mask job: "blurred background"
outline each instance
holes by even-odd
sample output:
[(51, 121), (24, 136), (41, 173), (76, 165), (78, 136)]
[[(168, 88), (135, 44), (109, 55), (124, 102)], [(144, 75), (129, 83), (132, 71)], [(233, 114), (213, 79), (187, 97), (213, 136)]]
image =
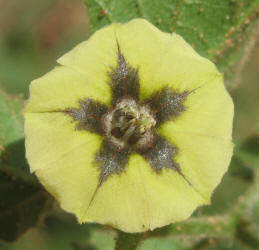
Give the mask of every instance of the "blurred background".
[[(81, 0), (0, 0), (0, 88), (9, 94), (28, 97), (28, 88), (30, 81), (44, 74), (54, 67), (58, 58), (77, 44), (89, 37), (89, 20), (86, 7)], [(216, 190), (213, 197), (211, 206), (199, 208), (192, 217), (205, 216), (212, 219), (219, 214), (231, 213), (234, 205), (242, 202), (248, 191), (255, 181), (254, 169), (258, 168), (259, 140), (259, 28), (258, 25), (247, 39), (251, 40), (246, 57), (239, 66), (235, 78), (236, 84), (229, 89), (235, 104), (234, 130), (233, 134), (235, 142), (238, 146), (233, 157), (229, 171), (224, 177), (222, 182)], [(0, 250), (6, 250), (91, 250), (97, 249), (106, 250), (114, 249), (116, 234), (111, 228), (95, 225), (78, 225), (74, 217), (62, 211), (55, 204), (54, 211), (40, 220), (39, 225), (32, 228), (20, 236), (17, 241), (10, 243), (0, 242)], [(156, 249), (160, 250), (167, 249), (258, 249), (259, 201), (253, 210), (253, 219), (258, 225), (251, 228), (244, 223), (239, 224), (234, 233), (237, 237), (217, 237), (206, 235), (206, 228), (193, 236), (183, 233), (164, 237), (152, 238), (143, 242), (140, 249)], [(250, 157), (251, 151), (257, 158)]]

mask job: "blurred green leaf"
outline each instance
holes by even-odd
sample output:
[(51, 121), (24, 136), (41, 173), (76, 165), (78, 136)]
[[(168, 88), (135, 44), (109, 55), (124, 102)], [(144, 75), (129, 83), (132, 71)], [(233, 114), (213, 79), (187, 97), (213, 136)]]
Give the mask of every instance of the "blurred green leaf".
[(4, 152), (4, 147), (9, 144), (23, 138), (23, 114), (22, 116), (23, 101), (21, 98), (12, 96), (12, 97), (9, 96), (0, 89), (0, 151)]
[(25, 180), (30, 180), (34, 183), (34, 179), (29, 172), (28, 164), (25, 159), (24, 137), (23, 128), (23, 124), (24, 120), (22, 112), (24, 106), (24, 102), (22, 98), (15, 96), (10, 96), (8, 95), (0, 89), (0, 171), (7, 171), (17, 177), (20, 177)]
[(254, 217), (255, 222), (258, 226), (259, 229), (259, 198), (258, 200), (254, 206), (253, 209), (252, 214), (253, 212), (252, 216)]
[(34, 177), (29, 173), (28, 166), (25, 159), (25, 155), (23, 135), (23, 118), (22, 114), (23, 104), (23, 100), (17, 97), (11, 97), (0, 90), (0, 175), (0, 240), (9, 241), (13, 241), (15, 240), (30, 227), (35, 226), (44, 211), (49, 208), (51, 203), (48, 196), (37, 183)]
[(73, 250), (97, 250), (97, 249), (89, 244), (82, 244), (75, 242), (74, 242), (71, 244), (73, 248)]
[(0, 194), (1, 192), (0, 201), (0, 240), (7, 241), (12, 241), (16, 240), (19, 236), (30, 228), (36, 225), (39, 220), (44, 213), (51, 208), (51, 202), (47, 194), (41, 188), (25, 182), (6, 172), (0, 171)]
[(225, 212), (232, 208), (234, 204), (238, 202), (239, 197), (247, 191), (250, 185), (250, 182), (245, 181), (239, 178), (233, 177), (229, 174), (226, 174), (223, 179), (221, 183), (217, 188), (214, 193), (212, 197), (212, 201), (211, 205), (207, 206), (204, 206), (195, 211), (195, 215), (214, 215)]
[(91, 230), (90, 236), (89, 243), (97, 249), (100, 250), (113, 250), (115, 246), (115, 234), (113, 230)]
[(181, 250), (185, 249), (180, 245), (182, 244), (179, 243), (175, 240), (167, 238), (150, 238), (152, 239), (147, 239), (143, 241), (137, 249), (138, 250)]
[(240, 159), (246, 164), (251, 167), (258, 168), (259, 168), (259, 134), (258, 134), (251, 136), (243, 142), (236, 146), (235, 152), (236, 156)]
[(259, 242), (258, 233), (256, 229), (255, 231), (253, 227), (254, 225), (250, 223), (245, 221), (241, 221), (241, 224), (240, 222), (237, 228), (236, 235), (236, 236), (242, 243), (252, 248), (253, 249), (259, 249)]
[(251, 216), (253, 220), (254, 224), (251, 225), (252, 229), (256, 234), (256, 235), (259, 240), (259, 195), (258, 198), (253, 207), (251, 212)]
[(194, 240), (208, 238), (212, 237), (219, 238), (233, 238), (237, 222), (236, 218), (234, 214), (229, 215), (228, 213), (224, 215), (208, 216), (192, 217), (185, 221), (171, 224), (162, 228), (154, 229), (156, 230), (148, 232), (144, 235), (149, 238), (154, 237), (165, 237), (169, 236), (182, 237), (188, 237)]
[(235, 240), (229, 240), (213, 239), (206, 239), (196, 247), (193, 248), (193, 250), (252, 250), (252, 248), (246, 245), (239, 241)]
[(32, 80), (41, 76), (52, 69), (57, 64), (56, 59), (76, 45), (79, 41), (84, 40), (88, 37), (88, 22), (85, 14), (85, 10), (83, 2), (79, 0), (75, 1), (65, 0), (33, 0), (7, 1), (4, 3), (0, 0), (0, 70), (0, 81), (6, 92), (14, 94), (22, 94), (27, 97), (29, 93), (28, 86)]
[(237, 0), (176, 0), (85, 0), (90, 18), (90, 30), (93, 32), (107, 24), (113, 22), (125, 22), (133, 18), (142, 17), (148, 20), (162, 30), (168, 32), (175, 32), (183, 36), (185, 40), (189, 43), (202, 55), (214, 61), (219, 67), (221, 72), (227, 73), (229, 77), (233, 75), (233, 67), (240, 59), (243, 54), (243, 45), (247, 39), (247, 35), (250, 31), (250, 28), (258, 16), (258, 12), (259, 0), (245, 0), (241, 1)]

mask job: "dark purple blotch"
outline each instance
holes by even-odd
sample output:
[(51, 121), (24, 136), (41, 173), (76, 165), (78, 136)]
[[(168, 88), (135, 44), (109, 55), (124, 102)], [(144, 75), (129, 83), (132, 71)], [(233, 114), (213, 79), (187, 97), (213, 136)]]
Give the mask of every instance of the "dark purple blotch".
[(77, 131), (78, 130), (85, 130), (103, 135), (102, 120), (103, 115), (107, 113), (108, 109), (109, 108), (100, 103), (89, 98), (86, 98), (79, 101), (80, 107), (78, 108), (68, 108), (65, 112), (73, 118), (73, 120), (78, 122), (76, 126)]
[(117, 57), (118, 61), (117, 67), (113, 68), (112, 66), (109, 72), (108, 70), (108, 74), (110, 78), (109, 84), (111, 88), (112, 94), (112, 103), (114, 104), (119, 100), (126, 97), (130, 97), (136, 100), (138, 100), (139, 94), (139, 90), (140, 86), (139, 81), (138, 69), (132, 68), (126, 61), (124, 57), (121, 53), (119, 46), (118, 47), (118, 53)]
[(130, 154), (130, 150), (122, 150), (110, 144), (108, 140), (104, 140), (99, 151), (96, 155), (95, 161), (97, 163), (101, 173), (100, 175), (99, 182), (102, 183), (112, 174), (116, 174), (120, 175), (125, 169), (126, 165), (127, 165)]
[(137, 153), (141, 154), (149, 163), (152, 168), (158, 173), (160, 173), (161, 172), (163, 168), (168, 168), (176, 170), (177, 168), (177, 164), (174, 159), (174, 158), (177, 153), (178, 149), (170, 143), (167, 140), (156, 134), (152, 143), (152, 144), (148, 145), (148, 147), (142, 148), (137, 151)]
[(186, 107), (184, 106), (184, 102), (188, 96), (190, 92), (186, 91), (182, 92), (177, 91), (173, 91), (168, 87), (164, 87), (166, 88), (163, 88), (159, 91), (155, 93), (149, 98), (144, 103), (148, 104), (155, 114), (156, 115), (157, 127), (162, 124), (179, 116), (186, 110)]

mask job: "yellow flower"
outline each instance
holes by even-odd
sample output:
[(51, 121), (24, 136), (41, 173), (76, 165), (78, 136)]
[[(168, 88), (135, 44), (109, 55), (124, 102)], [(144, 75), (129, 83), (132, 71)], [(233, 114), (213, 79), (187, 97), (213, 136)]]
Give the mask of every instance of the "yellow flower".
[(76, 215), (80, 223), (85, 222), (95, 222), (109, 225), (127, 232), (140, 232), (159, 227), (188, 218), (196, 207), (209, 203), (212, 192), (219, 183), (229, 164), (233, 150), (232, 135), (233, 103), (223, 84), (222, 76), (212, 62), (200, 56), (179, 35), (164, 33), (143, 19), (136, 19), (124, 24), (112, 24), (98, 31), (88, 40), (80, 44), (58, 60), (60, 65), (42, 77), (33, 81), (30, 87), (30, 99), (25, 112), (26, 155), (31, 168), (45, 188), (57, 199), (63, 209)]

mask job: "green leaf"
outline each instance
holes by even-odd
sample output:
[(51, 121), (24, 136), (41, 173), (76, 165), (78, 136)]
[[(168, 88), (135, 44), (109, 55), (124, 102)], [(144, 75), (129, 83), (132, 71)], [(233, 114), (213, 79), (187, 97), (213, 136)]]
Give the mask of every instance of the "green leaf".
[(103, 230), (103, 227), (102, 230), (91, 230), (90, 233), (90, 240), (89, 238), (90, 245), (94, 246), (96, 249), (101, 250), (113, 250), (115, 246), (115, 240), (114, 242), (115, 234), (113, 230), (107, 231), (109, 230)]
[(196, 250), (202, 250), (200, 249), (207, 250), (250, 250), (254, 249), (250, 247), (239, 241), (240, 240), (231, 239), (225, 240), (227, 239), (206, 239), (201, 242), (202, 243), (197, 244), (197, 246), (191, 249)]
[(23, 118), (22, 114), (23, 104), (23, 99), (16, 97), (10, 97), (2, 91), (0, 91), (0, 195), (0, 240), (7, 241), (14, 241), (23, 233), (28, 229), (36, 224), (42, 216), (43, 212), (50, 208), (52, 202), (51, 201), (46, 193), (39, 185), (34, 176), (29, 173), (29, 168), (25, 158), (23, 127)]
[(226, 214), (226, 215), (207, 216), (193, 217), (185, 221), (177, 223), (174, 223), (165, 227), (154, 230), (146, 233), (146, 237), (150, 237), (173, 236), (192, 237), (193, 239), (201, 237), (218, 237), (229, 238), (233, 236), (236, 225), (236, 220), (235, 216), (230, 215)]
[[(258, 16), (258, 8), (259, 0), (246, 0), (242, 1), (236, 0), (150, 0), (85, 0), (88, 10), (88, 14), (90, 18), (90, 31), (93, 32), (107, 24), (114, 22), (125, 22), (133, 18), (140, 17), (145, 18), (162, 30), (168, 32), (175, 32), (183, 36), (186, 41), (191, 44), (198, 53), (214, 61), (218, 66), (221, 72), (226, 73), (228, 78), (233, 78), (233, 68), (244, 53), (243, 48), (248, 35), (251, 31), (250, 28)], [(228, 81), (226, 82), (231, 85)]]
[(88, 244), (82, 244), (75, 242), (74, 242), (70, 245), (72, 245), (73, 250), (97, 250), (96, 248)]
[(70, 214), (63, 211), (59, 209), (55, 209), (46, 219), (43, 225), (33, 229), (28, 232), (22, 237), (15, 242), (11, 244), (3, 244), (3, 246), (0, 245), (0, 250), (35, 250), (33, 249), (42, 250), (113, 250), (115, 245), (116, 232), (110, 228), (103, 229), (105, 228), (99, 225), (93, 224), (87, 224), (79, 225), (76, 221), (75, 217)]
[(257, 223), (258, 229), (259, 227), (259, 198), (258, 200), (254, 206), (253, 209), (252, 214), (254, 218), (256, 225)]
[(32, 175), (29, 172), (29, 168), (25, 158), (24, 140), (23, 125), (24, 120), (22, 112), (24, 105), (24, 101), (22, 98), (15, 96), (9, 96), (0, 89), (0, 171), (7, 171), (17, 177), (20, 177), (25, 180), (30, 180), (34, 182)]
[(153, 238), (145, 240), (144, 240), (137, 249), (138, 250), (183, 250), (184, 248), (175, 240), (167, 238)]
[(0, 91), (0, 145), (0, 151), (3, 152), (6, 145), (11, 144), (11, 143), (23, 138), (23, 120), (22, 109), (24, 105), (22, 99), (18, 97), (11, 97), (9, 96), (1, 90)]
[(259, 134), (258, 134), (251, 136), (243, 142), (236, 146), (235, 152), (236, 156), (240, 159), (246, 164), (251, 167), (258, 168), (259, 168)]
[(51, 203), (47, 194), (41, 188), (27, 183), (22, 180), (17, 178), (14, 176), (4, 172), (0, 170), (0, 194), (1, 192), (0, 201), (0, 240), (7, 241), (12, 241), (16, 240), (19, 236), (37, 223), (41, 217), (41, 215), (51, 207)]
[(221, 183), (217, 188), (214, 193), (212, 197), (212, 201), (210, 206), (205, 206), (201, 207), (196, 210), (194, 215), (212, 215), (221, 214), (225, 212), (226, 212), (233, 207), (233, 205), (237, 203), (240, 196), (244, 194), (248, 189), (250, 185), (250, 182), (245, 179), (238, 178), (230, 175), (230, 173), (227, 173), (223, 178), (222, 182)]

